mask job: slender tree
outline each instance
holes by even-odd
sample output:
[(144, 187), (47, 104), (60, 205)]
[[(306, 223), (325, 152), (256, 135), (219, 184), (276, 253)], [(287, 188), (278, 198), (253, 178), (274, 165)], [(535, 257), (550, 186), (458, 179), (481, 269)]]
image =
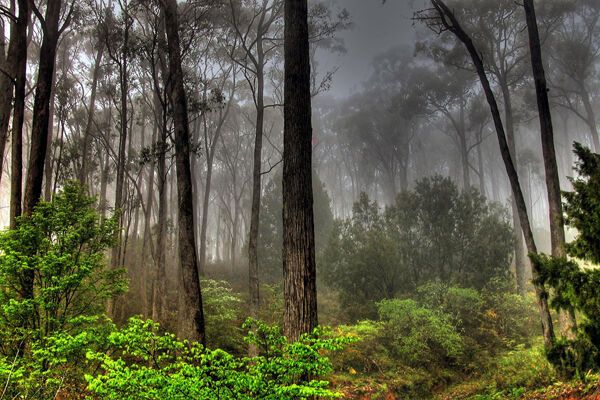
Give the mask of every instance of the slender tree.
[(303, 333), (310, 332), (317, 324), (317, 301), (312, 181), (312, 157), (311, 86), (307, 0), (285, 0), (284, 13), (285, 24), (284, 43), (285, 70), (284, 75), (284, 141), (283, 164), (283, 257), (284, 283), (284, 332), (289, 339), (295, 340)]
[[(531, 60), (536, 91), (536, 97), (538, 105), (542, 148), (545, 171), (545, 177), (548, 197), (551, 243), (551, 252), (554, 257), (566, 257), (566, 248), (563, 213), (561, 199), (560, 183), (556, 158), (552, 118), (548, 94), (548, 87), (543, 63), (541, 45), (535, 9), (534, 0), (525, 0), (524, 5), (529, 37)], [(562, 334), (570, 339), (574, 339), (576, 324), (574, 311), (572, 308), (560, 313), (560, 318)]]
[[(509, 180), (512, 192), (516, 202), (519, 218), (523, 231), (527, 248), (530, 253), (537, 254), (537, 249), (518, 175), (506, 137), (504, 127), (495, 95), (488, 78), (482, 57), (468, 33), (464, 31), (454, 14), (443, 0), (431, 0), (435, 17), (428, 15), (421, 15), (422, 19), (428, 21), (429, 26), (438, 32), (448, 31), (455, 35), (465, 47), (471, 58), (479, 78), (491, 112), (499, 143), (502, 157)], [(544, 341), (547, 348), (552, 347), (555, 338), (553, 324), (548, 305), (548, 293), (542, 285), (535, 283), (539, 272), (535, 267), (533, 271), (535, 288), (542, 326)]]
[(191, 313), (191, 319), (183, 322), (192, 324), (193, 332), (191, 338), (205, 343), (205, 330), (201, 291), (199, 281), (199, 272), (195, 241), (192, 183), (190, 164), (190, 139), (187, 102), (184, 85), (179, 34), (178, 29), (177, 0), (160, 0), (164, 11), (169, 60), (170, 99), (173, 110), (174, 133), (178, 197), (179, 249), (181, 268), (181, 277), (184, 290), (183, 296), (185, 301), (185, 305)]
[(23, 163), (22, 156), (23, 128), (25, 109), (26, 81), (27, 53), (27, 28), (29, 23), (31, 12), (28, 0), (18, 0), (19, 14), (16, 22), (15, 35), (16, 60), (15, 71), (15, 86), (12, 131), (11, 156), (11, 189), (10, 212), (10, 224), (11, 228), (15, 228), (16, 224), (16, 218), (21, 214), (22, 208), (22, 177)]

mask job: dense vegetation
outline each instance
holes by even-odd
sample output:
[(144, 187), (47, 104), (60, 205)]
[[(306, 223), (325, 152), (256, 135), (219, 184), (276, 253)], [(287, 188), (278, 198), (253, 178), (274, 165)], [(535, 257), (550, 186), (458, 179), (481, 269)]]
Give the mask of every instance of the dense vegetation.
[[(366, 2), (359, 0), (0, 0), (0, 400), (125, 399), (129, 400), (240, 399), (526, 399), (575, 400), (600, 398), (600, 137), (597, 112), (600, 101), (600, 4), (598, 0), (439, 0)], [(410, 14), (414, 25), (405, 30), (401, 21)], [(340, 63), (361, 42), (364, 49)]]

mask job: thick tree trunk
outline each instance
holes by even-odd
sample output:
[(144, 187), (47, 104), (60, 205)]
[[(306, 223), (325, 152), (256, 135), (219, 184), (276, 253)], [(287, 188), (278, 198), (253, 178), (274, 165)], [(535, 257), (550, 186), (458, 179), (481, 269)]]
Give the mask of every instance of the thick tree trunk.
[(317, 302), (313, 204), (312, 177), (312, 140), (309, 49), (307, 11), (307, 0), (285, 0), (285, 23), (284, 46), (285, 71), (284, 76), (284, 144), (283, 167), (283, 258), (284, 280), (284, 333), (291, 340), (295, 340), (302, 334), (312, 331), (317, 325)]
[[(518, 213), (524, 235), (527, 248), (530, 253), (537, 253), (537, 247), (533, 235), (519, 179), (506, 138), (504, 127), (497, 102), (486, 73), (482, 59), (472, 40), (462, 28), (452, 12), (442, 0), (431, 0), (432, 4), (439, 14), (442, 22), (465, 46), (472, 59), (473, 63), (478, 75), (491, 111), (500, 147), (501, 153), (517, 206)], [(535, 284), (535, 288), (540, 315), (543, 335), (546, 348), (552, 348), (555, 339), (553, 325), (548, 304), (548, 293), (542, 285)], [(540, 273), (534, 266), (533, 273), (534, 281)]]
[[(533, 0), (525, 0), (524, 5), (528, 29), (530, 50), (533, 73), (535, 83), (541, 132), (541, 137), (546, 183), (548, 198), (552, 256), (557, 257), (566, 257), (566, 246), (563, 213), (562, 209), (560, 185), (554, 140), (554, 133), (550, 106), (548, 96), (548, 90), (543, 61), (535, 8)], [(560, 313), (561, 331), (562, 335), (570, 339), (575, 339), (576, 322), (574, 310), (571, 308)]]
[(45, 14), (44, 23), (45, 27), (40, 54), (40, 58), (34, 104), (29, 163), (24, 196), (23, 210), (24, 214), (30, 214), (40, 199), (44, 174), (50, 116), (50, 103), (52, 92), (56, 53), (59, 35), (59, 20), (62, 1), (57, 0), (48, 3)]
[(188, 327), (191, 323), (192, 330), (190, 339), (197, 340), (205, 344), (205, 331), (201, 292), (199, 278), (198, 261), (196, 251), (194, 229), (194, 219), (192, 191), (192, 182), (190, 166), (190, 146), (187, 101), (185, 92), (181, 59), (181, 53), (178, 29), (177, 0), (162, 0), (165, 18), (165, 25), (168, 44), (170, 79), (171, 83), (170, 98), (173, 109), (174, 132), (178, 194), (179, 250), (182, 280), (186, 310), (182, 314), (192, 313), (184, 321)]
[(15, 71), (15, 88), (12, 133), (11, 156), (11, 188), (10, 211), (10, 228), (16, 228), (16, 218), (21, 214), (22, 208), (22, 186), (23, 164), (23, 129), (25, 109), (26, 82), (27, 46), (27, 30), (31, 13), (28, 0), (18, 0), (19, 14), (16, 22), (15, 37), (16, 58)]

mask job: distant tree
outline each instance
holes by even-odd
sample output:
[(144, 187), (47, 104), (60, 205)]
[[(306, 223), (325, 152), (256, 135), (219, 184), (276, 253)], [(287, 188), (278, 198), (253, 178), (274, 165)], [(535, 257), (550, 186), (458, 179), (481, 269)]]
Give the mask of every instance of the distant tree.
[(355, 205), (352, 218), (336, 222), (320, 264), (325, 281), (329, 286), (340, 290), (344, 303), (352, 305), (357, 317), (365, 317), (374, 312), (374, 301), (414, 292), (416, 288), (427, 282), (438, 280), (467, 287), (482, 288), (493, 278), (508, 278), (511, 258), (512, 230), (508, 222), (506, 212), (495, 204), (490, 204), (474, 188), (460, 193), (450, 179), (437, 176), (418, 181), (414, 190), (399, 194), (395, 203), (382, 210), (364, 194)]

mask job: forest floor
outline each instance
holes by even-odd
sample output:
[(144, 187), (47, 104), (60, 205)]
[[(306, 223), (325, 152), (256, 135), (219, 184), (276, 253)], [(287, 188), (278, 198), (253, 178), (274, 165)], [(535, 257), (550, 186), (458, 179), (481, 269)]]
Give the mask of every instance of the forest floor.
[[(587, 383), (579, 382), (558, 382), (546, 387), (527, 390), (520, 388), (516, 388), (511, 391), (498, 392), (490, 391), (481, 380), (467, 381), (446, 390), (434, 396), (434, 400), (561, 400), (600, 400), (600, 376), (594, 376)], [(413, 395), (404, 395), (398, 394), (398, 390), (391, 389), (383, 379), (371, 379), (359, 378), (353, 381), (343, 377), (338, 380), (334, 380), (338, 390), (342, 393), (344, 399), (359, 400), (415, 400), (426, 399), (431, 397), (420, 397)]]

